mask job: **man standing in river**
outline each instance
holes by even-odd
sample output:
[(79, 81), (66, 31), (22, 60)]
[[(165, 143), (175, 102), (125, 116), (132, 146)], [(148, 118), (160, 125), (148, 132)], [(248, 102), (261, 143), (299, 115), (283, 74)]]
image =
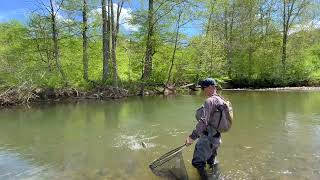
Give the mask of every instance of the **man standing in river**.
[[(215, 111), (221, 106), (225, 105), (225, 101), (222, 97), (217, 94), (217, 84), (215, 80), (211, 78), (207, 78), (199, 82), (199, 84), (204, 94), (207, 98), (203, 106), (199, 108), (196, 112), (196, 118), (198, 122), (196, 126), (191, 135), (187, 137), (186, 141), (186, 145), (191, 145), (195, 140), (199, 138), (195, 146), (195, 148), (192, 161), (192, 165), (197, 169), (202, 180), (207, 180), (208, 176), (205, 168), (207, 163), (211, 171), (213, 170), (215, 163), (215, 158), (217, 154), (217, 150), (219, 146), (221, 141), (220, 137), (221, 137), (219, 129), (220, 123), (223, 127), (226, 123), (225, 122), (221, 123), (221, 113), (220, 115), (220, 119), (217, 125), (214, 115)], [(231, 121), (230, 124), (225, 126), (231, 126)]]

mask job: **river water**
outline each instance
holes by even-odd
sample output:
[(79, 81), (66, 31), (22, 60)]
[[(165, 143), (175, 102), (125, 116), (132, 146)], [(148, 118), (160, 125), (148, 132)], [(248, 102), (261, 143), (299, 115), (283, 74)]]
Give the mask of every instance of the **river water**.
[[(204, 98), (200, 96), (180, 96), (160, 97), (136, 97), (113, 101), (87, 102), (68, 104), (52, 104), (40, 105), (29, 108), (14, 108), (0, 111), (0, 179), (75, 179), (79, 180), (90, 179), (158, 179), (149, 171), (148, 164), (161, 155), (183, 144), (186, 136), (190, 134), (196, 123), (194, 116), (194, 110), (203, 103)], [(222, 135), (222, 143), (218, 152), (219, 165), (222, 179), (294, 179), (320, 179), (320, 92), (250, 92), (244, 91), (238, 92), (224, 91), (223, 95), (232, 102), (234, 111), (234, 123), (230, 132)], [(196, 179), (197, 174), (191, 163), (194, 145), (184, 148), (183, 155), (190, 179)]]

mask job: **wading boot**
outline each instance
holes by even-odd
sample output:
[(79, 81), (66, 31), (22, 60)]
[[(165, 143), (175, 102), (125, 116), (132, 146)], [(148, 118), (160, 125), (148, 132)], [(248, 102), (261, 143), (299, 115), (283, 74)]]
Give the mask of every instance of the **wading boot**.
[(218, 164), (210, 164), (208, 170), (208, 177), (214, 178), (215, 179), (219, 178), (220, 174), (220, 172)]
[(208, 172), (209, 175), (212, 175), (216, 173), (218, 169), (218, 165), (219, 161), (215, 158), (214, 158), (213, 162), (208, 164), (209, 165)]
[(208, 175), (205, 169), (204, 168), (202, 169), (198, 169), (198, 174), (199, 172), (200, 178), (202, 180), (208, 180)]
[(213, 164), (209, 164), (208, 172), (207, 172), (209, 176), (210, 174), (210, 176), (214, 174), (214, 170), (215, 168)]

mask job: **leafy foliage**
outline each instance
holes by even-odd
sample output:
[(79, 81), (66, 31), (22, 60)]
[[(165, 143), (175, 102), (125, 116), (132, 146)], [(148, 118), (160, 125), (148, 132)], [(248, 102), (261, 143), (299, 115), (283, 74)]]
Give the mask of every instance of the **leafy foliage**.
[[(291, 27), (287, 49), (287, 66), (284, 71), (281, 62), (281, 47), (282, 43), (281, 20), (275, 16), (280, 13), (274, 1), (239, 0), (231, 1), (227, 0), (211, 1), (155, 1), (156, 17), (154, 37), (155, 43), (155, 52), (153, 56), (153, 64), (150, 82), (161, 84), (166, 82), (173, 52), (177, 17), (177, 12), (182, 9), (182, 19), (187, 27), (195, 27), (190, 33), (190, 28), (186, 28), (179, 33), (179, 39), (172, 72), (172, 83), (178, 84), (196, 82), (201, 78), (211, 76), (222, 82), (226, 81), (237, 87), (262, 87), (285, 86), (320, 85), (320, 31), (316, 26), (303, 29), (294, 29), (297, 25), (315, 21), (319, 17), (305, 17), (303, 13), (299, 16), (295, 26)], [(39, 14), (35, 13), (30, 16), (27, 25), (17, 21), (0, 23), (0, 87), (20, 84), (27, 80), (32, 82), (38, 86), (54, 88), (65, 86), (53, 60), (53, 53), (51, 37), (50, 18)], [(100, 82), (102, 73), (102, 49), (101, 18), (98, 12), (90, 11), (89, 44), (89, 82), (83, 79), (81, 23), (78, 12), (82, 5), (77, 1), (66, 1), (62, 11), (68, 19), (60, 19), (58, 23), (62, 67), (65, 72), (69, 86), (80, 88), (90, 88), (91, 81)], [(147, 9), (141, 8), (133, 11), (130, 23), (139, 27), (137, 31), (130, 32), (120, 31), (117, 47), (117, 60), (120, 85), (127, 86), (131, 83), (139, 84), (141, 80), (146, 47), (147, 21)], [(91, 1), (90, 5), (91, 9), (98, 7), (97, 1)], [(106, 84), (112, 84), (112, 74)], [(310, 1), (310, 5), (306, 9), (314, 7)], [(232, 71), (228, 75), (228, 69)]]

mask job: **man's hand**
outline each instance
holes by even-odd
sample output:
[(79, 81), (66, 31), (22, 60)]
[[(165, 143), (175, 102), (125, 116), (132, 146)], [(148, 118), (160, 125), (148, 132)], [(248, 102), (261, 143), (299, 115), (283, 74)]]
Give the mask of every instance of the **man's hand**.
[(185, 143), (188, 147), (190, 145), (195, 141), (193, 139), (188, 136)]

